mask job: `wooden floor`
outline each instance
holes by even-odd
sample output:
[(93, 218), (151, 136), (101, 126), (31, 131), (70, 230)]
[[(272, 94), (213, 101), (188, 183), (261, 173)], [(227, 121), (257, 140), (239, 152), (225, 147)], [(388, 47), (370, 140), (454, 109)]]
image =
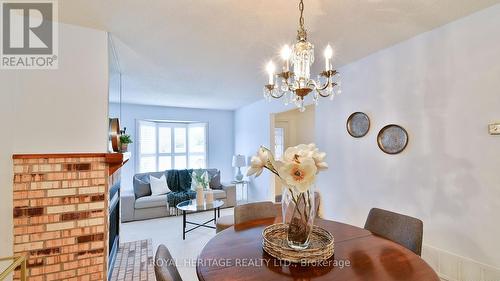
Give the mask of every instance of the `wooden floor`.
[(152, 243), (151, 239), (147, 240), (142, 240), (125, 243), (120, 244), (112, 274), (111, 281), (155, 281), (154, 273)]

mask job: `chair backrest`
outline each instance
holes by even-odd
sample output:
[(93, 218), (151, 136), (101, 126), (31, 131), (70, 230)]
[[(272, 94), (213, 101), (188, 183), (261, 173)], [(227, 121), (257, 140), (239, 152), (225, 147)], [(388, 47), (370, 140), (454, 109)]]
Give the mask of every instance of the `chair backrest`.
[(373, 233), (383, 237), (399, 244), (421, 256), (423, 233), (423, 222), (419, 219), (404, 215), (376, 208), (372, 208), (370, 211), (365, 224), (365, 228)]
[(235, 224), (238, 224), (253, 220), (268, 218), (279, 216), (279, 213), (277, 213), (277, 208), (274, 203), (269, 201), (263, 202), (257, 202), (240, 205), (235, 206), (234, 211), (234, 220)]
[(154, 264), (155, 274), (157, 281), (183, 281), (177, 269), (175, 260), (172, 257), (168, 249), (165, 245), (161, 244), (158, 248), (156, 252)]
[(273, 205), (275, 212), (276, 215), (274, 216), (278, 217), (282, 216), (282, 206), (281, 202), (277, 203), (275, 203), (277, 202), (273, 203)]

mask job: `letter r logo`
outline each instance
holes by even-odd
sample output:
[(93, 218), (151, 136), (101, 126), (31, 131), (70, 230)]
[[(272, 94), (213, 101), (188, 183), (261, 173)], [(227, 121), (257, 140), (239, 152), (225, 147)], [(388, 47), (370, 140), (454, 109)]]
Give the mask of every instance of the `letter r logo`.
[(4, 55), (36, 55), (53, 54), (53, 3), (49, 2), (18, 3), (10, 2), (2, 2), (2, 46)]

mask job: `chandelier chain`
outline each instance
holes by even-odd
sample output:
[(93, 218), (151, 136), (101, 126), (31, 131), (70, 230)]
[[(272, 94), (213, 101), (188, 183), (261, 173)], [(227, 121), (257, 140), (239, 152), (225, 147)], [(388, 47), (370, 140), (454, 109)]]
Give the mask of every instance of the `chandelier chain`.
[(303, 18), (304, 5), (303, 0), (300, 0), (299, 7), (300, 14), (299, 23), (300, 30), (304, 30), (304, 16)]

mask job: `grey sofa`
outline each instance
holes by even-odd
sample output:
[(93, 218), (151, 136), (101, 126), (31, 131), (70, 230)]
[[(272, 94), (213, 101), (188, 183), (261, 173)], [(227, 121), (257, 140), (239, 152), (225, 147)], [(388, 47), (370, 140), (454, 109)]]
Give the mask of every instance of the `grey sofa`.
[[(195, 198), (195, 192), (191, 190), (191, 174), (192, 170), (168, 170), (163, 172), (157, 172), (136, 174), (133, 178), (133, 190), (123, 190), (121, 196), (121, 221), (125, 222), (155, 218), (168, 216), (177, 214), (176, 205), (181, 201)], [(224, 201), (224, 207), (234, 207), (236, 204), (236, 187), (232, 184), (224, 184), (220, 183), (220, 172), (216, 169), (206, 169), (212, 179), (210, 183), (211, 190), (214, 192), (214, 199)], [(159, 178), (163, 175), (167, 175), (167, 182), (172, 192), (164, 195), (152, 196), (149, 185), (149, 175)]]

